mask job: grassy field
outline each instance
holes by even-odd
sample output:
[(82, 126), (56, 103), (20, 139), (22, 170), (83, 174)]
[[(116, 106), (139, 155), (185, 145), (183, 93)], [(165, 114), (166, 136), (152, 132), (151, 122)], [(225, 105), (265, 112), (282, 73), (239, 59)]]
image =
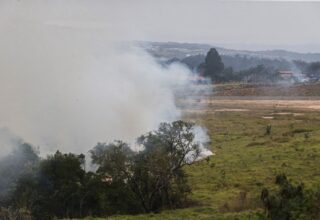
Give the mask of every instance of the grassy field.
[[(241, 102), (236, 101), (217, 104), (213, 103), (195, 111), (186, 111), (186, 119), (193, 120), (207, 128), (211, 139), (210, 147), (215, 155), (186, 168), (193, 191), (191, 197), (195, 204), (189, 208), (163, 212), (156, 214), (152, 214), (132, 216), (114, 216), (107, 219), (243, 219), (260, 219), (259, 215), (263, 212), (260, 201), (260, 191), (265, 187), (276, 190), (276, 186), (274, 182), (276, 174), (284, 173), (295, 183), (303, 182), (308, 189), (317, 188), (320, 181), (320, 111), (313, 109), (304, 108), (303, 104), (299, 107), (292, 105), (281, 106), (270, 103), (266, 105), (260, 105), (259, 102), (242, 105)], [(266, 131), (267, 125), (271, 125), (271, 134), (267, 136)]]

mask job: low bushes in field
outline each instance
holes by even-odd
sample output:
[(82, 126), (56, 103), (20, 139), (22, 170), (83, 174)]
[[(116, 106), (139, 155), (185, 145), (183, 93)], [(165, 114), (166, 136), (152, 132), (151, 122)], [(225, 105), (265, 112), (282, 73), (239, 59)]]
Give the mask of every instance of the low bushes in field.
[(315, 191), (305, 190), (303, 184), (298, 184), (296, 185), (289, 181), (285, 174), (281, 174), (276, 176), (276, 183), (278, 186), (278, 190), (279, 191), (272, 193), (266, 188), (262, 190), (261, 195), (261, 200), (265, 210), (266, 218), (273, 220), (290, 220), (319, 219), (320, 215), (320, 190)]

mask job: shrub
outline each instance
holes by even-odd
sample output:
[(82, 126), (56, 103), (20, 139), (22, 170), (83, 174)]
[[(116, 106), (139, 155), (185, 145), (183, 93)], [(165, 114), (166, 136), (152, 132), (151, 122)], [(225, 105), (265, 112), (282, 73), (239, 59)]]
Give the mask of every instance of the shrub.
[(320, 208), (318, 204), (320, 200), (320, 194), (318, 191), (314, 192), (304, 190), (303, 184), (293, 185), (287, 178), (285, 174), (276, 175), (276, 179), (275, 183), (279, 186), (279, 191), (274, 194), (271, 194), (268, 189), (264, 188), (261, 193), (261, 200), (265, 209), (265, 213), (267, 217), (272, 220), (286, 220), (309, 219), (318, 219), (319, 215)]
[(266, 128), (266, 132), (265, 133), (266, 135), (270, 135), (271, 134), (271, 130), (272, 126), (271, 125), (267, 125)]

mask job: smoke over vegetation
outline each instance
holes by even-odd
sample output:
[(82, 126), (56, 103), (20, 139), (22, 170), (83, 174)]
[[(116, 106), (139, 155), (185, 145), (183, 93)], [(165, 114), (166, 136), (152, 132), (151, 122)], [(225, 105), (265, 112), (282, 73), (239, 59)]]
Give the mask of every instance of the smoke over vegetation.
[(35, 10), (31, 10), (27, 3), (15, 3), (6, 5), (1, 11), (0, 62), (0, 101), (1, 105), (0, 114), (1, 127), (7, 128), (0, 130), (0, 139), (1, 147), (6, 146), (1, 154), (6, 153), (12, 142), (6, 133), (11, 132), (28, 142), (40, 147), (41, 153), (50, 153), (57, 150), (85, 153), (99, 141), (111, 141), (116, 138), (131, 142), (139, 135), (155, 128), (163, 121), (171, 121), (180, 118), (181, 114), (175, 104), (173, 87), (178, 86), (188, 89), (190, 71), (183, 67), (176, 64), (164, 67), (155, 62), (151, 56), (134, 45), (115, 43), (121, 37), (94, 23), (83, 23), (76, 20), (54, 20), (44, 13), (50, 7), (39, 7), (39, 13)]
[(13, 148), (21, 143), (21, 139), (18, 137), (14, 135), (6, 128), (0, 128), (0, 160), (3, 154), (4, 155), (5, 155), (9, 153)]

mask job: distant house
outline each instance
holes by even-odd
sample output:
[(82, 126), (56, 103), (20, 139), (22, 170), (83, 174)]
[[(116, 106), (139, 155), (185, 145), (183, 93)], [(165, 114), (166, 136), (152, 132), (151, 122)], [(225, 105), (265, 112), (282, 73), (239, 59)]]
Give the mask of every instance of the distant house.
[(307, 79), (303, 76), (305, 75), (300, 74), (300, 75), (290, 70), (280, 70), (279, 72), (278, 70), (279, 77), (282, 81), (287, 82), (293, 83), (306, 81)]

